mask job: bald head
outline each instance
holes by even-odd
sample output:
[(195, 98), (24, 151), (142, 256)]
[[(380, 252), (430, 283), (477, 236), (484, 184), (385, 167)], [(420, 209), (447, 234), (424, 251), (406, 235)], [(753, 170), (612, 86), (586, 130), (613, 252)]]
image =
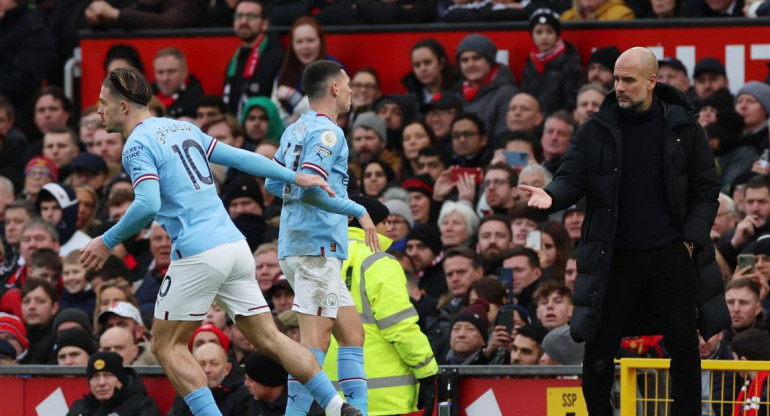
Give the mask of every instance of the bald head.
[(124, 328), (115, 326), (106, 330), (99, 339), (99, 350), (105, 352), (114, 352), (120, 355), (123, 359), (123, 365), (126, 366), (132, 364), (138, 356), (138, 347), (134, 342), (134, 337), (131, 332)]
[(229, 373), (233, 365), (228, 362), (227, 356), (225, 351), (220, 345), (212, 343), (207, 343), (198, 347), (193, 354), (195, 358), (201, 366), (205, 373), (207, 378), (207, 384), (209, 388), (213, 388), (221, 384), (224, 379)]
[(634, 111), (643, 111), (649, 108), (653, 100), (653, 91), (657, 82), (657, 73), (658, 69), (657, 58), (649, 49), (641, 47), (635, 47), (627, 50), (617, 59), (614, 71), (614, 80), (616, 97), (621, 108)]

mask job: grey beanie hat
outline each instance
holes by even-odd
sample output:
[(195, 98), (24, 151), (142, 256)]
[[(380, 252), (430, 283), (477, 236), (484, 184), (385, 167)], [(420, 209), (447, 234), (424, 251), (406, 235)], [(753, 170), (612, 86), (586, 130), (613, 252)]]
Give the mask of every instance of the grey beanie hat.
[(375, 131), (383, 142), (387, 144), (387, 133), (385, 121), (372, 111), (362, 113), (356, 117), (352, 127), (352, 131), (359, 127), (370, 129)]
[(735, 101), (737, 102), (739, 96), (743, 94), (748, 94), (754, 97), (760, 103), (768, 117), (770, 117), (770, 86), (760, 81), (750, 81), (745, 84), (737, 93), (735, 96)]
[(459, 44), (457, 54), (457, 61), (459, 62), (461, 54), (467, 51), (475, 51), (489, 61), (490, 65), (494, 65), (496, 61), (497, 48), (493, 42), (486, 36), (474, 33), (466, 36)]
[(396, 199), (392, 199), (390, 200), (386, 200), (384, 204), (392, 215), (396, 215), (400, 216), (406, 220), (410, 230), (414, 221), (409, 206), (404, 201)]
[(585, 342), (577, 343), (572, 339), (569, 330), (569, 325), (564, 325), (553, 329), (545, 336), (541, 344), (542, 349), (553, 359), (563, 365), (582, 365), (585, 348)]

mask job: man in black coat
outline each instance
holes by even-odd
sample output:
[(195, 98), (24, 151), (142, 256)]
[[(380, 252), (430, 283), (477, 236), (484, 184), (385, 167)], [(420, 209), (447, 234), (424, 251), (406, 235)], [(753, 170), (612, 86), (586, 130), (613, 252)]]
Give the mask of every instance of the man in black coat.
[(225, 84), (223, 98), (229, 113), (240, 117), (243, 106), (250, 97), (259, 96), (271, 96), (274, 80), (277, 76), (284, 59), (284, 53), (278, 35), (265, 33), (269, 26), (270, 2), (259, 0), (246, 0), (238, 2), (233, 17), (233, 26), (235, 33), (242, 41), (241, 46), (237, 49), (226, 70)]
[[(607, 96), (598, 112), (587, 121), (575, 137), (555, 178), (545, 189), (523, 186), (519, 188), (533, 193), (529, 206), (556, 211), (565, 209), (585, 195), (587, 203), (582, 239), (577, 254), (578, 277), (575, 283), (574, 310), (570, 324), (571, 334), (576, 341), (587, 341), (583, 369), (583, 392), (591, 416), (613, 415), (609, 397), (615, 372), (613, 362), (623, 334), (662, 333), (671, 359), (672, 392), (675, 415), (700, 415), (701, 380), (697, 329), (706, 340), (728, 324), (725, 305), (701, 301), (714, 297), (718, 300), (722, 290), (720, 284), (709, 294), (700, 293), (707, 287), (698, 279), (698, 268), (713, 264), (714, 250), (708, 236), (718, 208), (719, 182), (709, 147), (692, 105), (681, 91), (657, 81), (657, 59), (647, 48), (630, 48), (618, 58), (614, 68), (615, 93)], [(640, 321), (634, 311), (647, 311), (647, 321)]]
[(54, 54), (54, 41), (48, 28), (43, 19), (38, 13), (31, 10), (19, 0), (10, 0), (0, 4), (0, 95), (5, 96), (13, 103), (16, 115), (16, 119), (19, 127), (26, 127), (30, 125), (32, 120), (30, 110), (31, 106), (29, 100), (40, 87), (47, 72), (48, 64)]

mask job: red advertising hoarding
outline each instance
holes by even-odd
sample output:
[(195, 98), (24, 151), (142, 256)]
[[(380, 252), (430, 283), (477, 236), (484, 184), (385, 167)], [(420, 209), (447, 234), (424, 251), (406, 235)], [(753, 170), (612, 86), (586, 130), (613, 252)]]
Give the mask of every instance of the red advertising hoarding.
[[(770, 26), (753, 25), (691, 26), (664, 27), (658, 24), (633, 22), (628, 24), (600, 25), (585, 27), (566, 26), (562, 36), (577, 46), (586, 64), (593, 48), (614, 44), (623, 49), (633, 46), (651, 46), (658, 56), (678, 56), (691, 71), (696, 61), (705, 57), (715, 57), (726, 63), (732, 90), (738, 89), (745, 81), (764, 79), (768, 72), (767, 64), (770, 60)], [(113, 38), (85, 38), (81, 40), (82, 56), (82, 107), (96, 103), (101, 82), (104, 78), (103, 61), (106, 52), (111, 45), (119, 43), (130, 44), (138, 49), (145, 65), (147, 76), (152, 80), (152, 59), (160, 49), (171, 46), (179, 48), (186, 54), (190, 71), (200, 79), (207, 94), (221, 95), (225, 69), (239, 43), (237, 37), (224, 35), (203, 35), (185, 30), (184, 35), (157, 37), (142, 36)], [(410, 70), (409, 52), (412, 45), (422, 38), (433, 37), (442, 43), (453, 61), (459, 41), (471, 31), (463, 30), (426, 31), (409, 28), (404, 31), (377, 32), (375, 27), (366, 32), (336, 32), (330, 28), (327, 38), (329, 52), (344, 63), (350, 71), (370, 66), (376, 68), (381, 75), (384, 93), (403, 93), (400, 78)], [(479, 30), (492, 39), (500, 49), (497, 59), (508, 62), (519, 80), (531, 45), (529, 32), (521, 29), (497, 30)]]

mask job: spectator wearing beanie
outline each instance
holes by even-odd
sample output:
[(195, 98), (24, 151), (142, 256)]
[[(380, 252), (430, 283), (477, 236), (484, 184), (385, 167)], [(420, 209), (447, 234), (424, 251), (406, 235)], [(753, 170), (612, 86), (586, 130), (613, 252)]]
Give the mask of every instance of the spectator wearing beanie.
[(194, 331), (188, 343), (188, 349), (194, 353), (197, 349), (197, 348), (206, 343), (215, 343), (221, 346), (226, 352), (229, 351), (230, 343), (231, 342), (230, 337), (215, 325), (211, 324), (203, 324)]
[(90, 334), (79, 328), (73, 328), (64, 330), (60, 333), (54, 345), (54, 352), (58, 365), (63, 366), (86, 366), (90, 357), (96, 350), (93, 338)]
[(564, 12), (561, 16), (561, 21), (600, 21), (623, 20), (634, 20), (634, 12), (621, 0), (602, 0), (598, 1), (584, 0), (576, 0), (572, 8)]
[(584, 342), (578, 343), (574, 341), (569, 333), (569, 325), (563, 325), (552, 330), (544, 337), (541, 346), (544, 353), (541, 357), (540, 364), (545, 365), (582, 365), (585, 346)]
[(100, 414), (118, 416), (161, 416), (155, 401), (149, 397), (143, 384), (138, 378), (134, 370), (123, 366), (121, 356), (114, 352), (97, 352), (90, 357), (86, 369), (86, 376), (91, 392), (85, 397), (74, 402), (66, 416), (74, 416)]
[(436, 221), (441, 207), (441, 204), (433, 200), (434, 188), (434, 182), (431, 176), (427, 174), (422, 174), (402, 182), (401, 188), (407, 191), (408, 195), (408, 202), (413, 221), (413, 225), (417, 225)]
[(595, 82), (601, 84), (607, 91), (614, 89), (614, 66), (616, 61), (620, 55), (620, 50), (614, 45), (603, 47), (595, 49), (590, 56), (586, 73), (588, 83)]
[(3, 339), (9, 342), (13, 346), (16, 351), (16, 360), (22, 360), (28, 353), (29, 342), (25, 326), (19, 317), (6, 313), (0, 312), (0, 339)]
[(406, 236), (412, 228), (413, 218), (410, 208), (406, 202), (396, 199), (392, 199), (384, 202), (390, 213), (386, 220), (378, 226), (379, 232), (390, 238), (393, 242), (390, 249), (405, 251), (406, 247)]
[(93, 333), (93, 326), (90, 318), (83, 310), (76, 308), (67, 308), (65, 309), (61, 309), (56, 315), (53, 320), (53, 331), (56, 336), (66, 330), (73, 328), (78, 328), (90, 334)]
[(496, 63), (497, 47), (489, 38), (483, 35), (474, 33), (466, 36), (459, 44), (456, 56), (463, 79), (459, 94), (465, 112), (475, 113), (484, 123), (489, 138), (496, 138), (507, 131), (506, 116), (510, 100), (518, 91), (513, 74), (508, 66)]
[(372, 160), (380, 159), (388, 144), (388, 135), (385, 121), (372, 111), (368, 111), (358, 115), (351, 128), (350, 134), (351, 138), (351, 152), (353, 156), (352, 163), (350, 165), (355, 177), (360, 178), (363, 176), (363, 166), (367, 163)]
[(442, 245), (440, 235), (440, 231), (437, 225), (433, 223), (427, 223), (418, 225), (410, 231), (406, 238), (406, 253), (410, 258), (414, 265), (415, 276), (418, 282), (418, 287), (426, 294), (437, 300), (449, 291), (443, 270), (443, 258)]
[(37, 200), (37, 196), (43, 186), (49, 183), (58, 182), (59, 171), (54, 162), (51, 160), (42, 156), (35, 156), (26, 164), (25, 171), (25, 176), (24, 187), (22, 191), (24, 198), (33, 202)]
[(487, 315), (489, 308), (488, 302), (477, 302), (459, 311), (452, 321), (450, 339), (450, 351), (447, 357), (447, 363), (451, 365), (479, 365), (488, 364), (491, 358), (485, 355), (485, 345), (487, 344), (488, 336), (489, 324)]
[(751, 145), (756, 146), (760, 153), (763, 150), (768, 148), (768, 128), (767, 123), (770, 112), (770, 86), (758, 81), (749, 81), (736, 93), (735, 108), (736, 112), (743, 117), (744, 123), (744, 133), (741, 139), (741, 144)]
[[(248, 401), (248, 413), (244, 416), (283, 416), (285, 412), (288, 398), (287, 393), (287, 371), (279, 364), (265, 356), (255, 352), (248, 356), (245, 361), (245, 385), (253, 400)], [(324, 411), (315, 402), (307, 416), (324, 416)]]
[(529, 29), (533, 42), (533, 46), (525, 66), (521, 83), (521, 89), (535, 97), (538, 101), (544, 114), (550, 114), (557, 110), (563, 109), (571, 112), (575, 109), (578, 92), (584, 81), (585, 76), (579, 54), (574, 45), (561, 38), (561, 25), (558, 14), (547, 8), (541, 8), (534, 11), (529, 20)]

